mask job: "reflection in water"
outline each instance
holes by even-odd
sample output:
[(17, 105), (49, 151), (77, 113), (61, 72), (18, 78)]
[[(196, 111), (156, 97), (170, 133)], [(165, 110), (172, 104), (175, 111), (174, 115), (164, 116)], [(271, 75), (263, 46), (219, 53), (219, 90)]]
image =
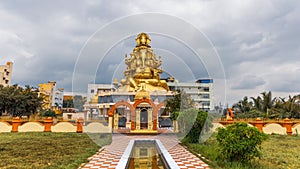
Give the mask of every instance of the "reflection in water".
[(139, 142), (135, 142), (131, 155), (129, 165), (127, 168), (128, 169), (166, 169), (165, 165), (164, 165), (160, 155), (158, 153), (154, 141), (137, 141)]

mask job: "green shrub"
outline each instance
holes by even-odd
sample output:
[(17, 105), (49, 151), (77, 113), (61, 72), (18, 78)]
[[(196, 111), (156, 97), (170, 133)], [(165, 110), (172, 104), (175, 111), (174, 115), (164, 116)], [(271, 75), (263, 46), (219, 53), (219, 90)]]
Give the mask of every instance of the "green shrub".
[(248, 162), (255, 157), (260, 157), (261, 153), (260, 152), (260, 145), (261, 145), (263, 141), (267, 139), (267, 135), (259, 131), (257, 128), (248, 126), (246, 123), (235, 123), (231, 125), (229, 125), (225, 128), (220, 128), (218, 129), (217, 138), (221, 153), (221, 158), (225, 160), (245, 162)]
[(46, 117), (56, 117), (56, 115), (55, 111), (49, 110), (48, 110), (41, 112), (41, 114), (39, 115)]

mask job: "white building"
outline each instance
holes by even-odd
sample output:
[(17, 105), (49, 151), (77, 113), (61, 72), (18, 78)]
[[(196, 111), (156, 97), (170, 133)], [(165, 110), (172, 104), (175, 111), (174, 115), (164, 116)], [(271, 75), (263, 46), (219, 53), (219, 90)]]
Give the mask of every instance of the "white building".
[(54, 88), (53, 93), (52, 101), (52, 105), (50, 106), (55, 107), (61, 108), (63, 107), (63, 103), (64, 89), (62, 88), (57, 88), (59, 89)]
[(0, 65), (0, 84), (4, 86), (10, 86), (11, 82), (11, 78), (12, 70), (13, 63), (11, 62), (7, 62), (6, 65)]
[(87, 98), (87, 102), (90, 102), (93, 97), (97, 94), (103, 95), (104, 93), (107, 94), (107, 93), (116, 91), (116, 88), (117, 86), (110, 84), (88, 84)]
[(179, 82), (176, 80), (175, 80), (171, 82), (169, 80), (168, 85), (171, 90), (181, 90), (185, 92), (187, 94), (191, 96), (195, 103), (195, 107), (199, 109), (202, 109), (206, 111), (212, 110), (214, 109), (214, 105), (213, 98), (214, 98), (213, 93), (213, 79), (200, 79), (195, 82)]

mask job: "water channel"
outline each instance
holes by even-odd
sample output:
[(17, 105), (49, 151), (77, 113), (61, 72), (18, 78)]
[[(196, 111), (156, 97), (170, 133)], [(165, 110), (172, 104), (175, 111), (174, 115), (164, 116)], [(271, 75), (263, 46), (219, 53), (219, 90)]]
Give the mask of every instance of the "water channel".
[(128, 145), (121, 158), (117, 166), (116, 165), (116, 169), (179, 169), (179, 167), (163, 145), (160, 140), (156, 139), (132, 139), (128, 144)]
[(166, 169), (166, 166), (165, 166), (161, 156), (158, 152), (157, 150), (156, 143), (153, 141), (137, 141), (139, 142), (135, 142), (135, 143), (132, 150), (131, 155), (129, 159), (129, 164), (127, 168), (128, 169)]

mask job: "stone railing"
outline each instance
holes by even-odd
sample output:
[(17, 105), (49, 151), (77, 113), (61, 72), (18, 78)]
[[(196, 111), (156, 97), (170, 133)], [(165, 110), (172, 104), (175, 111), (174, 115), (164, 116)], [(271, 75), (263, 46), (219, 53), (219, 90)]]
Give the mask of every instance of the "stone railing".
[(84, 132), (91, 133), (109, 133), (112, 131), (109, 127), (97, 122), (92, 122), (85, 126), (83, 124), (84, 120), (82, 119), (78, 119), (75, 123), (67, 122), (63, 122), (65, 121), (54, 123), (54, 122), (53, 118), (49, 117), (45, 119), (42, 121), (24, 121), (21, 119), (17, 117), (18, 118), (15, 118), (10, 121), (1, 121), (0, 124), (0, 132), (75, 132), (80, 133)]
[(268, 134), (273, 134), (271, 133), (280, 134), (287, 134), (289, 135), (298, 134), (299, 131), (300, 133), (300, 121), (298, 120), (288, 119), (288, 118), (281, 120), (278, 119), (274, 120), (263, 120), (259, 118), (255, 118), (257, 119), (247, 120), (249, 119), (244, 120), (228, 119), (221, 119), (218, 121), (214, 122), (214, 130), (218, 127), (224, 127), (227, 125), (232, 124), (236, 122), (243, 122), (248, 123), (248, 125), (256, 127), (261, 131)]

